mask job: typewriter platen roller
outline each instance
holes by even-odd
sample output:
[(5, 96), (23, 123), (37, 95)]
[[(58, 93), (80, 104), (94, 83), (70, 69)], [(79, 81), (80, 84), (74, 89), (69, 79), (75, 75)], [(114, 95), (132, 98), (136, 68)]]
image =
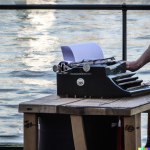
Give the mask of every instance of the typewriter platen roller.
[(59, 65), (53, 67), (53, 70), (56, 72), (57, 76), (57, 94), (60, 95), (65, 95), (79, 97), (110, 97), (108, 98), (114, 97), (135, 96), (150, 92), (150, 89), (148, 84), (144, 84), (142, 80), (138, 79), (135, 72), (126, 72), (126, 63), (121, 61), (116, 61), (114, 57), (110, 57), (110, 58), (103, 59), (89, 60), (85, 60), (78, 62), (70, 63), (63, 61), (65, 62), (60, 62)]

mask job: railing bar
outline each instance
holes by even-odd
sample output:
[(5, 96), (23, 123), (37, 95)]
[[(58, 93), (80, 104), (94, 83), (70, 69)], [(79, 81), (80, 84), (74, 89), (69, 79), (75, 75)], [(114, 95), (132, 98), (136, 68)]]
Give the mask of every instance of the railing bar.
[(127, 11), (125, 10), (122, 11), (123, 15), (122, 13), (123, 16), (122, 21), (122, 29), (123, 27), (122, 32), (123, 32), (122, 35), (122, 51), (123, 49), (122, 54), (122, 60), (127, 60), (127, 14), (126, 16)]
[(61, 4), (61, 5), (50, 4), (48, 5), (0, 5), (0, 9), (69, 9), (67, 10), (71, 9), (69, 10), (73, 9), (76, 10), (74, 9), (79, 10), (101, 10), (99, 9), (104, 10), (120, 10), (122, 9), (122, 5), (96, 5), (82, 4), (78, 4), (70, 5), (72, 4), (68, 5), (70, 4), (65, 5)]
[(136, 5), (126, 5), (126, 9), (129, 10), (150, 10), (150, 5), (138, 5), (134, 4)]
[[(122, 5), (110, 5), (94, 4), (48, 4), (46, 5), (0, 5), (0, 9), (65, 9), (72, 10), (70, 9), (79, 10), (123, 10)], [(126, 5), (126, 9), (129, 10), (150, 10), (150, 5)]]

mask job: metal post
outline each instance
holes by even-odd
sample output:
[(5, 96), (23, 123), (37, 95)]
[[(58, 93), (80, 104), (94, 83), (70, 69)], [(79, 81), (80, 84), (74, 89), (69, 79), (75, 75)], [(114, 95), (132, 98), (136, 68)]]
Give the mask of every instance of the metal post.
[(127, 14), (126, 16), (127, 10), (125, 2), (123, 5), (122, 3), (122, 28), (123, 34), (122, 32), (123, 36), (122, 39), (123, 37), (122, 42), (122, 58), (123, 60), (127, 60), (127, 29), (126, 31), (127, 27), (127, 20), (126, 22), (127, 18)]

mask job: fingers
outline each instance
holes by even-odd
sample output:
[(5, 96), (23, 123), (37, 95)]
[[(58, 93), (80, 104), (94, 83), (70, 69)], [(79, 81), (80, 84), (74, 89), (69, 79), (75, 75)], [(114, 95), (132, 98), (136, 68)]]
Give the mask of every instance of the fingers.
[(132, 71), (134, 71), (134, 67), (135, 67), (133, 63), (133, 62), (126, 61), (126, 69)]

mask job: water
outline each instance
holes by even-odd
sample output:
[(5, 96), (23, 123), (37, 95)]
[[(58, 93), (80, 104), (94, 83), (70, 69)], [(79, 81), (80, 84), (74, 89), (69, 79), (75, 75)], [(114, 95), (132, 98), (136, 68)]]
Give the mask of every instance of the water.
[[(18, 104), (22, 102), (39, 98), (56, 93), (56, 81), (55, 74), (52, 70), (52, 66), (63, 59), (60, 47), (61, 46), (91, 42), (95, 42), (99, 44), (103, 50), (105, 57), (115, 56), (117, 60), (122, 60), (122, 12), (113, 10), (109, 11), (99, 10), (0, 10), (0, 89), (0, 145), (11, 145), (15, 144), (19, 145), (23, 145), (23, 114), (18, 113)], [(127, 47), (128, 52), (127, 56), (129, 61), (134, 61), (145, 51), (149, 44), (150, 38), (150, 32), (149, 34), (150, 26), (149, 11), (127, 11), (128, 18), (127, 31), (128, 36)], [(70, 3), (95, 4), (121, 4), (125, 2), (128, 4), (150, 4), (149, 0), (141, 1), (137, 0), (123, 1), (114, 0), (113, 2), (110, 0), (103, 1), (99, 0), (86, 0), (82, 1), (74, 0)], [(22, 0), (21, 3), (52, 4), (69, 4), (70, 0), (43, 0), (29, 1)], [(148, 64), (137, 72), (138, 76), (146, 82), (150, 80), (150, 64)], [(142, 114), (142, 146), (144, 146), (147, 138), (147, 114)], [(14, 3), (14, 0), (9, 0), (9, 3)]]

